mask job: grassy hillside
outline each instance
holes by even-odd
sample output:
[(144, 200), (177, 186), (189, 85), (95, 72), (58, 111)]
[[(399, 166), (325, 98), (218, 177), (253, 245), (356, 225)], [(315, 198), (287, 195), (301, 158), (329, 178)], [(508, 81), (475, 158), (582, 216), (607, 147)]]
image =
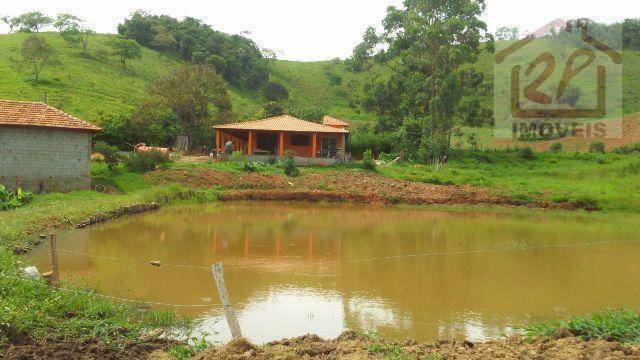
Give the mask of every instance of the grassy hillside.
[(57, 33), (42, 34), (50, 44), (54, 46), (58, 55), (56, 63), (45, 68), (38, 83), (34, 83), (31, 67), (24, 62), (21, 53), (21, 43), (30, 34), (19, 34), (0, 35), (0, 98), (7, 99), (41, 101), (46, 97), (49, 104), (94, 123), (100, 123), (100, 117), (124, 114), (129, 114), (139, 100), (144, 96), (146, 84), (176, 66), (176, 61), (160, 56), (154, 51), (143, 49), (141, 59), (129, 61), (128, 69), (123, 69), (116, 57), (111, 55), (107, 45), (108, 35), (96, 35), (90, 41), (90, 59), (82, 56), (80, 49), (70, 47)]
[[(128, 115), (145, 95), (145, 85), (180, 65), (181, 60), (168, 57), (153, 50), (143, 48), (142, 58), (128, 61), (128, 69), (123, 69), (117, 57), (112, 55), (108, 43), (110, 35), (96, 35), (90, 40), (90, 57), (84, 57), (79, 48), (70, 47), (57, 33), (40, 33), (57, 51), (57, 61), (44, 69), (39, 82), (34, 82), (30, 65), (24, 62), (21, 53), (21, 44), (30, 34), (19, 33), (0, 36), (0, 99), (42, 101), (46, 98), (49, 104), (93, 123), (100, 124), (102, 118), (118, 115)], [(327, 69), (345, 78), (349, 78), (341, 63), (323, 62), (308, 63), (284, 61), (276, 61), (270, 65), (271, 79), (283, 83), (290, 91), (290, 105), (295, 106), (319, 108), (334, 116), (358, 119), (372, 118), (349, 107), (345, 81), (340, 85), (331, 85)], [(260, 112), (265, 101), (260, 91), (253, 91), (230, 87), (235, 117), (240, 120), (255, 118)]]

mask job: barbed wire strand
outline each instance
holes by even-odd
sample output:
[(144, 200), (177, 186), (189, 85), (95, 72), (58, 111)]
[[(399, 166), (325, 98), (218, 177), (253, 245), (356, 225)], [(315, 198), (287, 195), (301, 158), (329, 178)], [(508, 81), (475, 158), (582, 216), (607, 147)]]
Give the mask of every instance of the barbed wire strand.
[[(457, 251), (433, 252), (394, 255), (379, 257), (373, 257), (357, 259), (350, 259), (330, 260), (314, 262), (317, 265), (341, 263), (353, 263), (390, 260), (406, 258), (411, 258), (431, 256), (457, 255), (487, 253), (527, 251), (550, 248), (566, 248), (596, 246), (612, 244), (640, 243), (640, 238), (634, 240), (612, 241), (604, 241), (576, 244), (551, 244), (530, 246), (510, 247), (504, 247), (484, 249), (478, 249)], [(71, 250), (57, 249), (57, 251), (67, 253), (86, 256), (88, 257), (105, 259), (115, 261), (132, 261), (150, 264), (152, 260), (147, 261), (142, 259), (110, 257), (90, 254)], [(210, 271), (211, 267), (195, 265), (166, 263), (159, 260), (154, 261), (160, 261), (161, 266), (177, 267), (182, 268), (190, 268)], [(225, 265), (225, 269), (249, 269), (262, 267), (264, 265)], [(303, 276), (312, 276), (329, 277), (338, 275), (325, 274), (291, 273)], [(309, 260), (300, 258), (300, 260)]]
[(43, 286), (47, 287), (53, 290), (63, 291), (88, 295), (91, 296), (104, 298), (118, 301), (125, 302), (135, 303), (147, 305), (165, 306), (174, 307), (214, 307), (209, 304), (174, 304), (148, 301), (136, 300), (101, 294), (93, 292), (79, 290), (61, 287), (55, 287), (47, 285), (40, 281), (16, 276), (12, 276), (4, 274), (0, 274), (0, 277), (21, 281), (33, 283)]

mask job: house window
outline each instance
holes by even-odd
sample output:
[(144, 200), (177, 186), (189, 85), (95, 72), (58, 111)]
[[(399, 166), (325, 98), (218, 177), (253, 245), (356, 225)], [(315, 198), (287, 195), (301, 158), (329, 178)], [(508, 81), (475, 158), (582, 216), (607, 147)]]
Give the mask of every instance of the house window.
[(309, 146), (310, 143), (309, 136), (304, 134), (295, 134), (291, 135), (291, 145), (294, 146)]

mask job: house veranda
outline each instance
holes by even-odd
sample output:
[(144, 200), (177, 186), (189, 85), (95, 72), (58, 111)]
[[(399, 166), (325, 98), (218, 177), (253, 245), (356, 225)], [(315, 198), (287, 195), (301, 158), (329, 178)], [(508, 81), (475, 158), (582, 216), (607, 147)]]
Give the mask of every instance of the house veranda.
[(284, 115), (261, 120), (251, 121), (214, 126), (215, 132), (215, 144), (218, 155), (224, 153), (225, 145), (228, 141), (232, 142), (233, 151), (241, 151), (248, 157), (249, 161), (271, 162), (280, 159), (290, 151), (294, 153), (294, 159), (297, 165), (333, 165), (348, 160), (349, 156), (347, 149), (349, 132), (348, 128), (349, 124), (340, 120), (325, 115), (321, 124), (299, 119), (288, 115)]

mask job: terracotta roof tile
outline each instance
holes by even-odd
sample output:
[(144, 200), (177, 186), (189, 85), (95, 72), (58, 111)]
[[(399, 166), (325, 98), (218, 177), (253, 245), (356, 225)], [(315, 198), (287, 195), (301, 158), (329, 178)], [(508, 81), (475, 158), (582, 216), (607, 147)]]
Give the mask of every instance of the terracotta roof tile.
[(89, 123), (67, 114), (46, 104), (39, 102), (31, 102), (4, 100), (0, 100), (0, 126), (15, 126), (38, 127), (56, 128), (80, 130), (93, 131), (98, 131), (102, 129)]
[(325, 115), (322, 120), (322, 124), (330, 126), (343, 126), (347, 127), (351, 125), (350, 124), (342, 120), (326, 115)]
[(341, 133), (346, 134), (350, 132), (344, 129), (332, 127), (304, 120), (299, 119), (289, 115), (284, 115), (275, 117), (259, 120), (236, 123), (213, 126), (216, 129), (230, 129), (245, 130), (268, 131), (299, 132), (334, 133)]

